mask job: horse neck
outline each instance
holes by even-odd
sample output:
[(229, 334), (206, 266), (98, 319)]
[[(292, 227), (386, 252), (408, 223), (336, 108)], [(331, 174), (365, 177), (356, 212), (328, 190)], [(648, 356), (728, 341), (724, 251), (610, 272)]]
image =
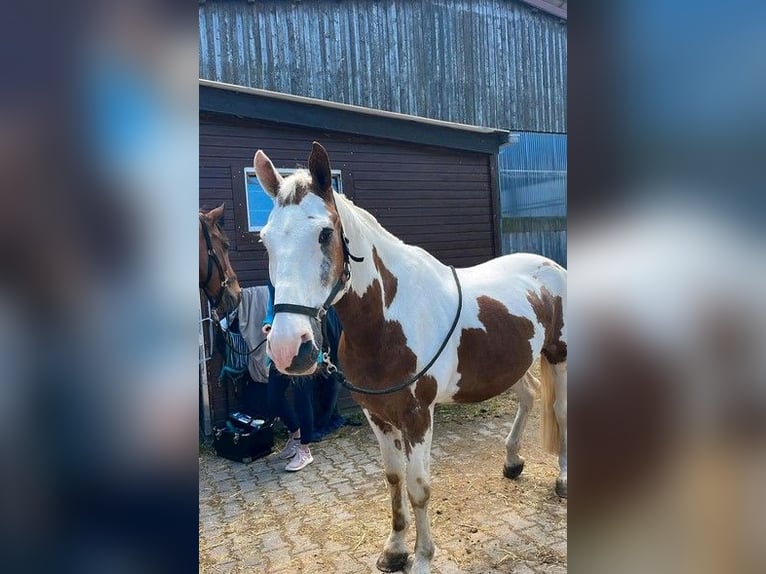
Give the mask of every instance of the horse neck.
[(359, 331), (374, 330), (380, 327), (377, 323), (386, 320), (384, 316), (408, 306), (407, 315), (416, 320), (418, 313), (430, 314), (439, 304), (439, 293), (444, 292), (445, 308), (454, 306), (452, 291), (454, 287), (449, 269), (421, 248), (407, 245), (383, 228), (372, 215), (360, 208), (344, 197), (336, 195), (336, 204), (346, 236), (349, 240), (349, 250), (353, 256), (365, 258), (362, 262), (351, 261), (352, 277), (348, 296), (344, 296), (335, 306), (346, 331), (350, 336)]

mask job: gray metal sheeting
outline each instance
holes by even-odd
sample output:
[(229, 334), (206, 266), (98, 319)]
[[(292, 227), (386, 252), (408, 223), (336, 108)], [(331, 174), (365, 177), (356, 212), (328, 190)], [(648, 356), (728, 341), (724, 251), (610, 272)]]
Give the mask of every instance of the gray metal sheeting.
[(199, 6), (200, 58), (199, 66), (201, 78), (461, 123), (526, 131), (566, 132), (566, 88), (567, 32), (565, 23), (524, 4), (508, 0), (452, 1), (448, 0), (412, 1), (320, 0), (298, 3), (281, 0), (270, 0), (253, 3), (209, 1)]
[(518, 133), (518, 142), (503, 148), (499, 156), (498, 166), (500, 181), (502, 215), (516, 217), (567, 216), (567, 136), (563, 134)]
[(500, 184), (502, 223), (502, 253), (529, 252), (542, 254), (565, 266), (567, 262), (567, 237), (566, 224), (567, 202), (567, 135), (561, 134), (520, 133), (518, 137), (518, 142), (503, 149), (499, 155), (498, 165)]

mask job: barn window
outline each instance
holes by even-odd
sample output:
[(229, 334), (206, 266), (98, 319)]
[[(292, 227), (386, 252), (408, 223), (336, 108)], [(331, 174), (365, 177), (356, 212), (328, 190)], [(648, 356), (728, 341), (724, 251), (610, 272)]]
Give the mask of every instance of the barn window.
[[(246, 196), (248, 219), (248, 232), (259, 232), (266, 223), (270, 212), (273, 206), (273, 203), (269, 196), (265, 193), (258, 180), (253, 167), (247, 167), (245, 170), (245, 178)], [(342, 186), (341, 170), (331, 170), (332, 184), (334, 189), (339, 193), (343, 193)], [(296, 171), (295, 169), (279, 168), (276, 170), (284, 177), (288, 176)]]

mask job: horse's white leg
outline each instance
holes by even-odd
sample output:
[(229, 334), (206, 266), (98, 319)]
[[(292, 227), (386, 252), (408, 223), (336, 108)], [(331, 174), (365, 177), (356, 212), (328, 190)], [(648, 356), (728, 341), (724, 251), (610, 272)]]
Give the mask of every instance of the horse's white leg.
[(428, 505), (430, 497), (430, 456), (433, 422), (433, 410), (431, 406), (431, 423), (424, 437), (423, 442), (413, 445), (411, 452), (408, 457), (407, 472), (407, 488), (415, 519), (416, 533), (415, 552), (410, 574), (430, 574), (430, 564), (434, 554), (435, 548), (431, 534), (428, 513)]
[(405, 499), (405, 473), (406, 461), (401, 431), (384, 422), (382, 429), (366, 409), (364, 411), (378, 440), (391, 499), (392, 511), (392, 530), (377, 561), (376, 567), (383, 572), (395, 572), (403, 569), (408, 557), (408, 553), (406, 545), (406, 532), (409, 525), (409, 512)]
[(567, 361), (562, 362), (552, 366), (554, 377), (554, 381), (556, 398), (554, 404), (554, 409), (560, 432), (560, 440), (559, 463), (560, 471), (559, 476), (556, 481), (556, 493), (563, 498), (567, 498)]
[(519, 406), (510, 432), (506, 439), (506, 445), (507, 455), (503, 470), (504, 476), (511, 479), (516, 478), (520, 475), (524, 467), (524, 458), (519, 455), (520, 448), (529, 413), (533, 407), (537, 388), (541, 385), (536, 381), (531, 373), (527, 372), (515, 386), (516, 393), (519, 401)]

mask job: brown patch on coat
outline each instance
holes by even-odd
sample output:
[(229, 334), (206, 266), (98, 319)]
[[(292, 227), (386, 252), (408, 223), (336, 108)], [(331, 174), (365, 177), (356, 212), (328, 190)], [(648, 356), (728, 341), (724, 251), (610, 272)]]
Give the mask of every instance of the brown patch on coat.
[(462, 330), (458, 354), (458, 371), (461, 377), (458, 383), (458, 392), (451, 398), (456, 402), (479, 402), (500, 394), (515, 384), (526, 372), (532, 364), (533, 359), (530, 341), (534, 335), (534, 326), (529, 319), (511, 314), (501, 302), (487, 296), (482, 296), (477, 299), (479, 308), (479, 319), (486, 329), (468, 328)]
[(410, 494), (409, 497), (412, 507), (421, 509), (426, 507), (430, 498), (431, 492), (430, 486), (426, 484), (422, 485), (424, 493), (423, 498), (419, 500), (415, 500)]
[(557, 364), (567, 359), (567, 344), (561, 340), (561, 333), (563, 326), (562, 296), (553, 296), (544, 285), (538, 294), (532, 290), (527, 291), (527, 299), (532, 307), (539, 322), (544, 326), (545, 334), (542, 353), (551, 364)]
[(394, 531), (401, 531), (407, 528), (407, 521), (403, 510), (402, 489), (400, 485), (400, 477), (397, 475), (392, 473), (386, 475), (387, 481), (391, 488), (392, 516), (392, 527)]
[(370, 420), (385, 434), (393, 432), (393, 428), (388, 422), (384, 421), (371, 412), (370, 414)]
[(326, 204), (329, 215), (330, 222), (334, 232), (329, 243), (319, 246), (323, 256), (320, 273), (320, 280), (323, 286), (328, 286), (333, 285), (342, 274), (344, 265), (342, 243), (343, 239), (340, 227), (340, 220), (334, 203)]
[(375, 266), (382, 280), (386, 308), (389, 308), (397, 292), (398, 284), (398, 280), (387, 268), (379, 256), (374, 245), (372, 253)]
[[(401, 324), (397, 321), (386, 320), (383, 313), (384, 302), (380, 281), (376, 278), (362, 296), (350, 290), (335, 306), (344, 328), (339, 345), (339, 357), (346, 376), (352, 384), (361, 388), (380, 389), (403, 383), (415, 373), (417, 362), (416, 356), (408, 346)], [(381, 421), (401, 430), (403, 434), (405, 452), (409, 456), (414, 445), (423, 442), (425, 434), (431, 427), (431, 417), (429, 408), (436, 398), (437, 381), (427, 374), (416, 383), (413, 397), (412, 385), (395, 393), (378, 396), (351, 393), (355, 401), (375, 416), (375, 420)]]

